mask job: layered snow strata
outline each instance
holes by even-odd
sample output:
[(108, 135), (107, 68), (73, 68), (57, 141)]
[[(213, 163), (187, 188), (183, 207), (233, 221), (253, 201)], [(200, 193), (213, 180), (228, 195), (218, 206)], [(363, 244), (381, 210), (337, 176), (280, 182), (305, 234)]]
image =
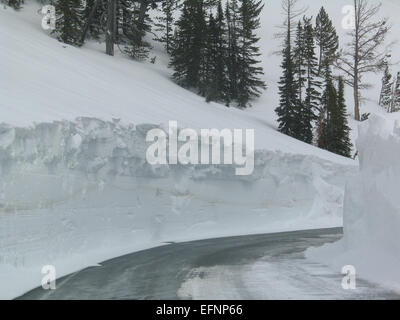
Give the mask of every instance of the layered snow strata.
[(287, 154), (269, 151), (255, 151), (255, 171), (249, 176), (236, 176), (234, 165), (168, 165), (150, 166), (146, 160), (146, 135), (149, 130), (160, 127), (152, 124), (134, 125), (122, 125), (118, 120), (107, 122), (92, 118), (80, 118), (73, 122), (65, 121), (38, 124), (29, 128), (18, 128), (0, 125), (0, 283), (0, 298), (13, 297), (41, 284), (41, 268), (45, 265), (54, 265), (59, 276), (123, 254), (168, 242), (215, 237), (334, 226), (340, 225), (345, 178), (354, 168), (333, 163), (311, 156)]

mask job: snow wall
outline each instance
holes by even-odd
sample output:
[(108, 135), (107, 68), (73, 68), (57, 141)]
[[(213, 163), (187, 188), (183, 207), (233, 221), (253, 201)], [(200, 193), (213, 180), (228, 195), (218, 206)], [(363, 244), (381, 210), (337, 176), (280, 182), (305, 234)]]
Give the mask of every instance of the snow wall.
[(236, 235), (325, 227), (341, 224), (343, 193), (346, 173), (354, 171), (352, 167), (335, 164), (312, 156), (283, 154), (278, 152), (255, 151), (255, 172), (250, 176), (235, 176), (233, 166), (181, 166), (150, 166), (145, 159), (147, 146), (145, 139), (148, 130), (157, 127), (153, 125), (122, 125), (117, 121), (107, 122), (91, 118), (80, 118), (73, 122), (64, 121), (38, 124), (30, 128), (16, 128), (0, 124), (0, 298), (12, 298), (40, 285), (42, 277), (41, 270), (44, 265), (55, 265), (58, 277), (117, 256), (169, 242)]
[(353, 265), (356, 270), (356, 278), (364, 278), (386, 287), (390, 287), (395, 290), (400, 290), (400, 198), (399, 194), (400, 176), (400, 123), (377, 116), (373, 116), (370, 120), (360, 125), (357, 146), (359, 153), (360, 168), (358, 174), (351, 179), (345, 188), (344, 213), (344, 238), (339, 242), (316, 249), (309, 249), (307, 254), (309, 258), (332, 265), (339, 273), (344, 265)]

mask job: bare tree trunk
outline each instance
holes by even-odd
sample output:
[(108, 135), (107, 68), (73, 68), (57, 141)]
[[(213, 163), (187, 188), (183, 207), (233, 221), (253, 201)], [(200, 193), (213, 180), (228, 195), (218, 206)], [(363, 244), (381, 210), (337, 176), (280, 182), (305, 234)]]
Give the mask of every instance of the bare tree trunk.
[(353, 87), (354, 95), (354, 116), (356, 121), (360, 121), (361, 119), (360, 115), (359, 84), (359, 50), (359, 46), (360, 18), (360, 14), (358, 5), (357, 0), (354, 0), (355, 16), (355, 44), (354, 67), (354, 89)]
[(107, 20), (106, 41), (106, 53), (109, 55), (114, 56), (114, 50), (116, 22), (116, 0), (108, 0), (108, 7)]
[(358, 76), (355, 76), (354, 83), (354, 100), (355, 108), (354, 110), (355, 120), (359, 121), (361, 120), (360, 111), (359, 86), (358, 80)]

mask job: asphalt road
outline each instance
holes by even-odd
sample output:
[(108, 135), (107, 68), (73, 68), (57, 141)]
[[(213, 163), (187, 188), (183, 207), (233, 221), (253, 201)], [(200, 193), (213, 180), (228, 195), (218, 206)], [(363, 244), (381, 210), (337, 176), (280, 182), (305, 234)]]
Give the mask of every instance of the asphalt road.
[[(399, 299), (397, 295), (361, 280), (357, 281), (357, 290), (349, 292), (342, 289), (340, 272), (336, 274), (321, 266), (307, 266), (304, 251), (308, 248), (339, 240), (342, 235), (342, 229), (318, 230), (222, 238), (182, 243), (173, 243), (147, 250), (134, 253), (107, 261), (98, 266), (85, 269), (57, 280), (57, 290), (46, 291), (38, 287), (17, 299), (151, 299), (155, 300), (164, 299), (196, 298), (223, 299), (263, 299), (268, 298), (277, 299), (305, 298), (310, 299)], [(243, 275), (245, 269), (260, 261), (274, 267), (277, 275), (265, 273), (266, 278), (270, 277), (276, 279), (269, 289), (268, 283), (259, 285), (256, 290), (254, 286), (248, 286)], [(196, 290), (191, 294), (191, 281), (195, 276), (198, 280)], [(218, 290), (206, 287), (211, 283), (218, 283)], [(286, 285), (290, 285), (291, 294), (285, 292)], [(182, 292), (182, 287), (185, 287), (184, 294), (177, 292)], [(218, 274), (213, 274), (214, 270), (219, 270)], [(207, 277), (213, 280), (207, 282)], [(314, 272), (309, 270), (319, 270)]]

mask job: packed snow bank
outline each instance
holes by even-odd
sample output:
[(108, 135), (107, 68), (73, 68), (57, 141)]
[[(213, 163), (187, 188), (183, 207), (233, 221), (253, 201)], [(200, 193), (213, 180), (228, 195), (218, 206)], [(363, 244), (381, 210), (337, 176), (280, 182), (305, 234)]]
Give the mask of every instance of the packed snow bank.
[[(281, 74), (278, 57), (268, 55), (275, 47), (271, 25), (283, 19), (277, 14), (280, 4), (273, 1), (263, 15), (262, 44), (263, 60), (269, 90), (256, 102), (254, 110), (242, 111), (215, 103), (206, 103), (203, 98), (174, 84), (170, 79), (170, 71), (162, 61), (167, 59), (163, 53), (152, 51), (157, 57), (156, 64), (137, 63), (119, 54), (112, 58), (104, 54), (104, 45), (89, 42), (82, 48), (75, 48), (58, 42), (41, 29), (42, 16), (38, 13), (39, 5), (31, 0), (18, 12), (0, 6), (0, 87), (2, 91), (0, 102), (1, 122), (8, 123), (0, 128), (0, 297), (13, 297), (40, 284), (42, 265), (55, 264), (59, 276), (122, 254), (161, 244), (165, 241), (176, 241), (234, 235), (335, 226), (341, 224), (343, 190), (347, 174), (353, 171), (354, 162), (283, 135), (276, 130), (277, 81)], [(166, 124), (170, 120), (176, 120), (182, 126), (198, 129), (207, 128), (254, 129), (257, 150), (256, 157), (255, 173), (249, 177), (237, 177), (230, 166), (149, 166), (144, 159), (146, 145), (144, 141), (145, 132), (155, 125), (129, 126), (129, 122)]]
[(73, 122), (65, 121), (39, 124), (29, 128), (17, 128), (4, 125), (0, 126), (0, 284), (0, 298), (11, 298), (40, 284), (42, 265), (55, 265), (59, 276), (122, 254), (172, 241), (176, 241), (266, 232), (337, 226), (341, 224), (344, 177), (355, 168), (330, 162), (311, 156), (286, 154), (269, 151), (257, 151), (255, 155), (255, 170), (252, 176), (235, 176), (235, 167), (222, 165), (174, 166), (151, 166), (146, 161), (146, 133), (155, 125), (122, 125), (117, 121), (107, 122), (92, 118), (80, 118)]
[(358, 276), (400, 290), (400, 199), (399, 195), (400, 167), (400, 122), (386, 120), (381, 117), (375, 116), (360, 126), (357, 147), (359, 151), (360, 171), (346, 186), (344, 208), (344, 239), (336, 244), (328, 245), (318, 249), (309, 249), (308, 257), (331, 264), (339, 271), (346, 265), (351, 265), (355, 266)]

